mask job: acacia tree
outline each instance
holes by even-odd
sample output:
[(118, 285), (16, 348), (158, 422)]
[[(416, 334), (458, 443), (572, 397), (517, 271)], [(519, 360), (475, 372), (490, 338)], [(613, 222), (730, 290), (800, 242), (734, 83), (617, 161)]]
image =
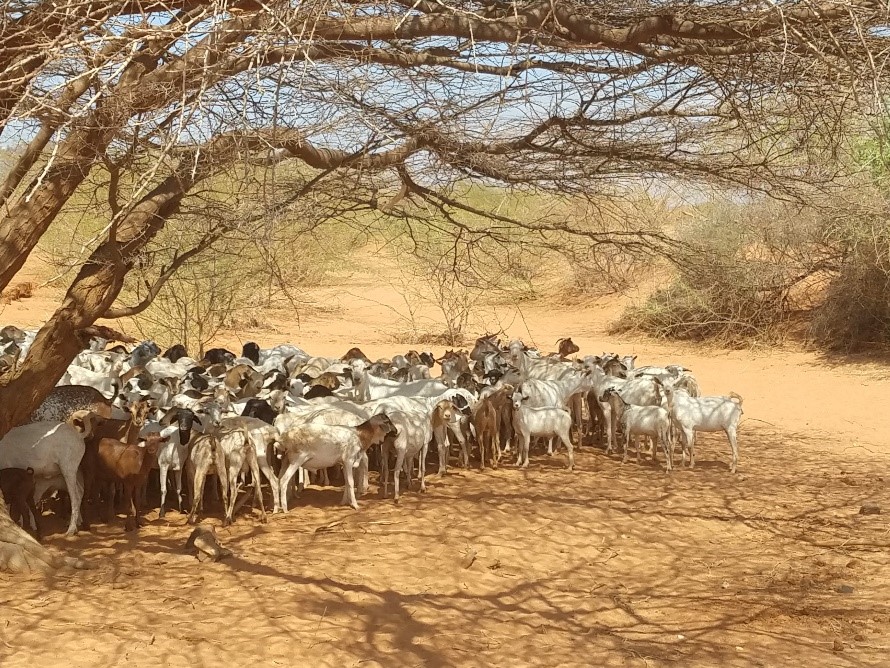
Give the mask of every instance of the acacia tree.
[[(572, 235), (593, 244), (615, 244), (669, 252), (670, 240), (645, 232), (603, 233), (557, 220), (524, 221), (477, 209), (461, 199), (459, 187), (469, 181), (581, 195), (615, 192), (636, 177), (698, 180), (792, 196), (835, 177), (830, 157), (882, 88), (887, 37), (887, 5), (873, 0), (760, 2), (756, 0), (641, 0), (623, 5), (561, 0), (313, 0), (233, 0), (102, 1), (72, 0), (4, 0), (0, 34), (0, 138), (22, 143), (0, 186), (0, 290), (9, 284), (49, 227), (97, 172), (107, 173), (107, 217), (59, 305), (16, 370), (0, 381), (0, 435), (24, 421), (60, 378), (97, 319), (138, 313), (175, 269), (231, 231), (231, 225), (211, 225), (157, 274), (139, 304), (116, 304), (129, 274), (200, 187), (251, 173), (266, 210), (282, 210), (327, 185), (395, 216), (413, 201), (436, 207), (466, 241), (518, 228), (549, 243), (553, 234)], [(453, 212), (461, 209), (488, 216), (488, 229), (463, 229)]]

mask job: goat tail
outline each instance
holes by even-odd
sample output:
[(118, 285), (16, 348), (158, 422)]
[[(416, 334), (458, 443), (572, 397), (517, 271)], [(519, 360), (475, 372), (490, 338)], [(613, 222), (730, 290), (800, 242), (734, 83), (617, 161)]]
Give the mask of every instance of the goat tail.
[(729, 395), (730, 399), (737, 401), (738, 405), (742, 406), (743, 401), (743, 397), (737, 393), (735, 392), (730, 392)]

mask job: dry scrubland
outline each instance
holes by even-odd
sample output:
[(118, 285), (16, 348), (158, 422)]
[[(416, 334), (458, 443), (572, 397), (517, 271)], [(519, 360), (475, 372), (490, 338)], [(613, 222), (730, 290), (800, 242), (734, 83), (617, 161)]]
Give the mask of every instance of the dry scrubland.
[[(154, 511), (137, 539), (115, 525), (66, 540), (58, 523), (46, 542), (91, 559), (98, 569), (23, 582), (0, 576), (0, 651), (4, 667), (30, 666), (219, 665), (224, 661), (272, 665), (488, 666), (492, 665), (741, 666), (813, 665), (884, 666), (890, 649), (890, 494), (890, 431), (882, 417), (890, 379), (881, 361), (825, 356), (788, 349), (721, 350), (655, 342), (604, 332), (628, 301), (614, 296), (556, 307), (538, 299), (473, 314), (470, 331), (499, 327), (549, 350), (559, 336), (571, 335), (584, 352), (621, 351), (648, 361), (681, 361), (695, 371), (707, 392), (737, 391), (745, 397), (739, 476), (728, 474), (728, 448), (721, 437), (702, 437), (698, 467), (668, 477), (649, 463), (622, 465), (592, 446), (582, 449), (575, 474), (565, 472), (562, 456), (537, 455), (528, 470), (455, 470), (444, 479), (431, 478), (427, 494), (408, 493), (399, 507), (377, 497), (375, 484), (356, 512), (337, 506), (340, 489), (310, 488), (288, 515), (275, 515), (265, 527), (246, 515), (218, 534), (239, 556), (222, 564), (202, 565), (179, 552), (188, 534), (184, 516), (171, 513), (161, 522)], [(305, 310), (298, 323), (285, 312), (267, 312), (258, 327), (223, 333), (222, 343), (292, 341), (317, 354), (340, 354), (357, 343), (373, 358), (422, 344), (403, 337), (407, 317), (397, 262), (379, 260), (375, 272), (364, 271), (355, 257), (326, 277), (327, 285), (303, 290), (303, 298), (325, 306)], [(38, 323), (53, 306), (52, 293), (40, 287), (33, 297), (4, 306), (4, 322)], [(441, 323), (434, 300), (420, 301), (414, 316), (429, 332)], [(864, 501), (878, 502), (885, 514), (858, 515)]]

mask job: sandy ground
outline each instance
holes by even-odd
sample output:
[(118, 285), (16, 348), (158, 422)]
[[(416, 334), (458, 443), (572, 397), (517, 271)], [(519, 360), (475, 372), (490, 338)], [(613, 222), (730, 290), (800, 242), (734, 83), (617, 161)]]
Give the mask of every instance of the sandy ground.
[[(310, 487), (287, 515), (273, 515), (265, 526), (247, 512), (218, 536), (238, 557), (205, 566), (180, 551), (190, 530), (176, 511), (159, 521), (155, 509), (138, 537), (124, 534), (120, 522), (68, 539), (60, 522), (52, 522), (48, 545), (89, 559), (97, 568), (21, 582), (0, 574), (0, 666), (217, 666), (221, 664), (367, 666), (885, 666), (890, 665), (890, 429), (887, 422), (890, 367), (873, 360), (829, 359), (802, 351), (724, 351), (606, 336), (603, 329), (621, 301), (558, 308), (530, 305), (520, 315), (507, 309), (476, 325), (480, 330), (511, 323), (508, 332), (550, 350), (559, 336), (571, 335), (584, 352), (636, 353), (643, 363), (681, 362), (693, 369), (707, 393), (737, 392), (744, 396), (745, 419), (740, 430), (740, 474), (728, 474), (728, 446), (721, 435), (700, 438), (697, 467), (668, 476), (650, 462), (623, 464), (594, 447), (581, 448), (574, 474), (564, 470), (564, 454), (534, 456), (530, 469), (461, 470), (429, 479), (426, 495), (411, 490), (398, 506), (377, 496), (375, 483), (357, 512), (339, 507), (340, 488)], [(312, 353), (339, 355), (354, 344), (373, 357), (422, 346), (394, 341), (393, 309), (399, 309), (399, 297), (380, 276), (352, 276), (348, 282), (309, 295), (330, 304), (326, 312), (300, 318), (270, 317), (270, 331), (231, 333), (223, 343), (292, 341)], [(31, 325), (52, 310), (52, 294), (7, 306), (2, 321)], [(866, 500), (882, 505), (882, 515), (857, 514)]]

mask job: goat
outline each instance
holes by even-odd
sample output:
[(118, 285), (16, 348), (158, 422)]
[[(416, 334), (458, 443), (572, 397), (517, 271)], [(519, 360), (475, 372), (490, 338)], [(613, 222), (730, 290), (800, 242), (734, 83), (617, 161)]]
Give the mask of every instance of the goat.
[(6, 468), (0, 469), (0, 491), (6, 503), (11, 519), (30, 532), (31, 526), (29, 515), (33, 516), (35, 528), (32, 534), (39, 542), (40, 538), (40, 514), (34, 501), (35, 483), (33, 467), (26, 468)]
[(160, 432), (166, 439), (159, 449), (156, 457), (159, 470), (160, 498), (159, 519), (165, 516), (168, 475), (169, 471), (173, 469), (176, 491), (177, 510), (182, 513), (182, 474), (188, 458), (188, 447), (191, 441), (193, 425), (196, 421), (202, 427), (202, 422), (192, 410), (181, 408), (172, 408), (163, 416), (158, 426), (163, 428)]
[(426, 491), (425, 478), (425, 463), (428, 445), (432, 435), (431, 418), (426, 412), (416, 411), (407, 412), (399, 411), (386, 413), (399, 431), (395, 436), (383, 439), (381, 456), (381, 484), (383, 496), (387, 495), (389, 480), (389, 450), (390, 444), (395, 449), (396, 459), (393, 476), (395, 502), (399, 503), (400, 491), (400, 472), (405, 469), (410, 487), (414, 458), (419, 456), (420, 492)]
[(330, 397), (335, 396), (331, 389), (323, 385), (313, 385), (302, 397), (308, 400), (325, 397)]
[(75, 535), (80, 521), (80, 509), (84, 486), (78, 475), (78, 468), (85, 451), (84, 435), (89, 436), (92, 429), (92, 417), (89, 412), (83, 411), (74, 414), (71, 420), (81, 427), (82, 431), (67, 423), (50, 421), (36, 422), (13, 428), (0, 440), (0, 468), (30, 468), (34, 470), (35, 481), (34, 502), (38, 501), (49, 488), (61, 488), (66, 490), (70, 498), (71, 514), (67, 535)]
[(486, 452), (489, 452), (489, 462), (493, 468), (497, 468), (501, 453), (498, 441), (499, 437), (499, 414), (493, 403), (486, 398), (477, 402), (472, 418), (480, 453), (480, 468), (485, 470)]
[[(221, 480), (225, 511), (223, 526), (229, 526), (233, 521), (234, 513), (239, 487), (238, 477), (243, 472), (249, 470), (253, 478), (254, 486), (254, 498), (259, 500), (262, 522), (266, 522), (267, 518), (262, 497), (260, 473), (256, 448), (249, 432), (242, 422), (242, 418), (233, 418), (222, 425), (215, 437), (217, 448), (217, 457), (221, 458), (223, 463), (222, 468), (226, 474)], [(266, 463), (267, 475), (271, 485), (277, 485), (277, 480)], [(262, 428), (274, 430), (274, 428), (259, 421)], [(193, 523), (193, 515), (188, 520)], [(248, 421), (256, 418), (247, 418)]]
[(250, 360), (254, 365), (259, 365), (260, 349), (257, 343), (251, 341), (246, 343), (242, 347), (242, 357)]
[(563, 360), (567, 359), (569, 355), (579, 352), (580, 348), (574, 343), (570, 337), (558, 339), (556, 343), (558, 347), (558, 357)]
[(160, 355), (161, 351), (156, 342), (150, 341), (144, 341), (137, 345), (131, 352), (129, 358), (129, 363), (131, 367), (136, 366), (144, 366), (152, 359)]
[(363, 360), (366, 364), (370, 365), (371, 363), (370, 359), (357, 347), (354, 347), (347, 351), (347, 353), (340, 359), (344, 362), (350, 362), (353, 360), (358, 359)]
[(275, 419), (278, 415), (278, 411), (274, 410), (266, 399), (251, 398), (247, 401), (241, 414), (243, 417), (254, 417), (260, 419), (269, 424), (273, 424)]
[(570, 440), (570, 434), (572, 419), (569, 411), (562, 407), (549, 406), (543, 407), (530, 406), (528, 397), (517, 390), (513, 395), (513, 401), (514, 411), (513, 415), (514, 427), (519, 437), (518, 455), (516, 465), (525, 468), (529, 465), (529, 451), (531, 437), (536, 436), (549, 437), (551, 441), (550, 451), (552, 452), (552, 438), (557, 437), (561, 440), (568, 452), (568, 470), (572, 471), (574, 466), (573, 447)]
[(88, 411), (105, 418), (110, 418), (112, 410), (111, 402), (97, 390), (91, 387), (83, 386), (58, 386), (51, 391), (39, 406), (29, 417), (29, 422), (67, 422), (77, 411)]
[(512, 383), (499, 383), (493, 386), (480, 395), (480, 401), (490, 402), (497, 412), (498, 418), (498, 427), (496, 444), (497, 448), (497, 458), (499, 462), (502, 451), (510, 451), (510, 444), (514, 437), (513, 420), (513, 404), (512, 397), (516, 387)]
[(465, 439), (460, 431), (453, 428), (452, 419), (458, 414), (450, 400), (444, 399), (434, 404), (430, 417), (434, 436), (437, 446), (439, 457), (438, 475), (445, 475), (449, 456), (449, 443), (446, 430), (449, 426), (458, 439), (461, 447), (461, 454), (462, 466), (466, 469), (469, 465), (469, 454)]
[[(98, 442), (97, 455), (97, 468), (96, 472), (98, 481), (109, 483), (122, 483), (124, 490), (124, 499), (127, 504), (127, 517), (125, 521), (126, 530), (138, 530), (141, 506), (140, 491), (161, 446), (168, 439), (155, 431), (147, 436), (143, 448), (137, 445), (125, 443), (113, 438), (103, 438)], [(110, 519), (110, 511), (113, 504), (113, 495), (109, 493), (106, 520)]]
[[(397, 429), (385, 414), (377, 414), (356, 427), (347, 427), (313, 424), (300, 424), (281, 429), (277, 447), (288, 455), (288, 466), (280, 478), (280, 500), (283, 511), (287, 512), (287, 489), (291, 479), (299, 467), (316, 470), (339, 464), (343, 465), (345, 484), (343, 502), (358, 510), (354, 486), (354, 469), (361, 464), (363, 455), (373, 445), (381, 444), (388, 435), (397, 433)], [(278, 428), (283, 416), (275, 421)], [(361, 480), (364, 472), (360, 472)]]
[(395, 396), (418, 397), (430, 397), (439, 395), (448, 390), (448, 386), (437, 380), (422, 380), (404, 383), (374, 377), (370, 375), (368, 371), (360, 361), (354, 361), (355, 390), (357, 399), (363, 402)]
[(191, 491), (191, 507), (188, 519), (189, 524), (195, 524), (197, 513), (203, 508), (203, 495), (206, 478), (211, 471), (211, 466), (214, 466), (219, 485), (223, 489), (224, 501), (228, 496), (227, 477), (224, 454), (220, 450), (218, 442), (213, 433), (205, 433), (195, 438), (186, 465)]
[[(594, 365), (588, 375), (592, 384), (592, 391), (587, 394), (588, 405), (591, 419), (595, 416), (601, 418), (605, 433), (607, 446), (606, 453), (611, 453), (615, 445), (615, 433), (617, 426), (617, 417), (613, 412), (609, 403), (601, 400), (607, 389), (612, 388), (619, 390), (625, 402), (639, 406), (652, 405), (656, 406), (662, 403), (661, 381), (656, 378), (650, 377), (635, 378), (628, 380), (607, 375), (599, 366)], [(588, 428), (592, 432), (592, 423)]]
[(202, 366), (206, 366), (210, 365), (219, 364), (228, 365), (235, 361), (235, 354), (224, 348), (213, 348), (205, 352), (202, 362)]
[(653, 440), (653, 460), (658, 458), (654, 455), (659, 441), (665, 454), (667, 472), (672, 472), (672, 458), (673, 444), (671, 434), (671, 417), (669, 411), (660, 406), (638, 406), (627, 403), (616, 388), (608, 388), (602, 397), (602, 401), (612, 403), (613, 414), (617, 414), (618, 419), (624, 431), (624, 443), (622, 463), (626, 462), (629, 442), (633, 438), (636, 452), (637, 464), (640, 460), (640, 449), (637, 436), (647, 436)]
[(685, 390), (675, 388), (669, 383), (665, 383), (668, 404), (674, 424), (679, 428), (683, 437), (683, 462), (685, 466), (688, 448), (690, 460), (689, 468), (694, 468), (695, 460), (694, 448), (696, 431), (705, 432), (715, 432), (722, 431), (726, 434), (731, 450), (730, 473), (736, 473), (738, 456), (737, 434), (739, 421), (743, 413), (741, 396), (733, 392), (726, 396), (693, 397)]
[(171, 362), (176, 363), (181, 358), (188, 356), (188, 352), (184, 345), (180, 344), (175, 344), (164, 352), (161, 356)]
[(120, 441), (126, 444), (135, 445), (139, 439), (139, 434), (145, 423), (149, 407), (148, 402), (141, 401), (130, 405), (128, 419), (106, 419), (100, 416), (93, 416), (92, 431), (91, 436), (85, 439), (85, 452), (80, 465), (80, 470), (83, 476), (84, 492), (82, 502), (82, 517), (84, 528), (89, 528), (89, 518), (86, 508), (88, 501), (93, 500), (94, 485), (97, 469), (98, 445), (101, 440), (106, 438)]
[(501, 345), (496, 333), (492, 334), (486, 334), (476, 339), (474, 346), (469, 355), (469, 359), (475, 361), (480, 361), (484, 360), (486, 356), (493, 354), (501, 355), (502, 350)]
[[(344, 402), (333, 405), (312, 405), (306, 408), (308, 412), (301, 412), (286, 418), (287, 424), (308, 423), (325, 424), (335, 426), (342, 426), (355, 427), (363, 423), (370, 417), (370, 413), (357, 406)], [(363, 457), (363, 468), (366, 476), (361, 482), (364, 487), (368, 486), (367, 473), (367, 456), (366, 453)], [(326, 485), (330, 484), (327, 468), (318, 471), (322, 476), (321, 484)], [(302, 469), (299, 474), (300, 479), (302, 475)]]
[[(274, 446), (278, 436), (278, 430), (273, 426), (257, 417), (243, 416), (224, 418), (219, 425), (222, 430), (234, 432), (239, 429), (247, 436), (255, 452), (255, 457), (245, 453), (243, 470), (249, 467), (254, 480), (256, 494), (261, 494), (261, 480), (254, 470), (252, 460), (255, 459), (258, 469), (267, 479), (272, 490), (273, 504), (273, 513), (280, 508), (278, 479), (271, 466), (274, 455)], [(227, 455), (227, 459), (230, 463), (229, 472), (230, 494), (234, 494), (236, 489), (231, 478), (233, 464), (232, 455)], [(265, 512), (260, 495), (260, 507), (265, 518)]]
[(246, 364), (239, 364), (226, 371), (224, 379), (224, 385), (235, 398), (247, 398), (256, 396), (262, 387), (264, 379), (261, 373)]
[(442, 370), (439, 380), (448, 385), (453, 385), (462, 374), (471, 372), (466, 351), (457, 351), (449, 350), (444, 353), (442, 357), (436, 360), (441, 366)]
[[(530, 379), (523, 382), (519, 385), (518, 390), (527, 400), (527, 405), (533, 407), (555, 407), (572, 409), (580, 420), (581, 411), (580, 394), (590, 389), (593, 385), (593, 380), (590, 376), (577, 374), (573, 369), (571, 374), (558, 380), (550, 380)], [(580, 427), (579, 429), (579, 443), (580, 441)]]
[[(401, 410), (406, 411), (425, 410), (431, 417), (437, 404), (444, 400), (459, 401), (456, 397), (460, 395), (469, 407), (475, 404), (475, 398), (470, 392), (454, 387), (432, 397), (418, 396), (391, 396), (365, 403), (361, 406), (371, 414), (387, 410)], [(448, 442), (447, 435), (449, 431), (454, 435), (461, 447), (462, 464), (466, 468), (469, 464), (469, 454), (465, 432), (469, 430), (469, 418), (458, 411), (453, 411), (448, 421), (436, 420), (433, 426), (433, 432), (439, 454), (439, 475), (445, 475), (448, 458)]]

